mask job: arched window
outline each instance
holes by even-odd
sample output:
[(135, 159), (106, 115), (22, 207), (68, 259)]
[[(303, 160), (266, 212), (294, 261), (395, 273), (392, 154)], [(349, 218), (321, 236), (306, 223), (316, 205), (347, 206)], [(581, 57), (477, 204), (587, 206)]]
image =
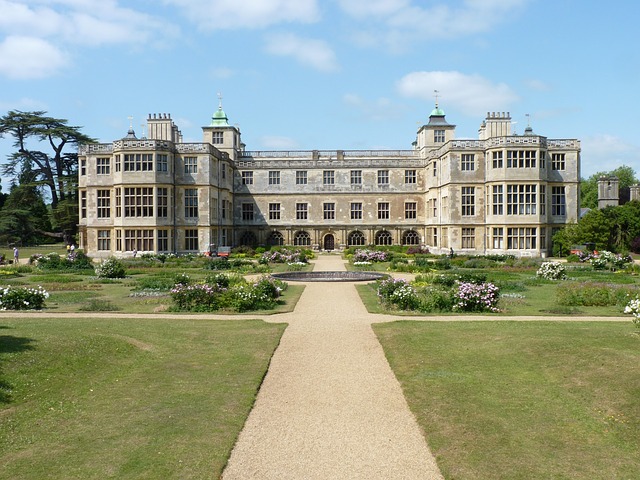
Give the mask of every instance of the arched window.
[(267, 245), (272, 246), (282, 246), (284, 243), (284, 238), (282, 234), (278, 231), (273, 231), (271, 233), (267, 239)]
[(392, 237), (391, 233), (385, 230), (384, 230), (377, 232), (375, 236), (375, 245), (392, 245)]
[(418, 233), (413, 230), (409, 230), (404, 233), (402, 237), (402, 244), (405, 245), (419, 245), (420, 241), (420, 239)]
[(252, 246), (252, 247), (257, 245), (257, 239), (254, 233), (249, 231), (245, 231), (241, 236), (239, 244), (243, 246)]
[(363, 232), (357, 230), (350, 233), (349, 232), (348, 239), (348, 246), (364, 246), (365, 244), (365, 236)]
[(311, 244), (311, 239), (309, 233), (305, 231), (299, 231), (295, 234), (294, 239), (294, 246), (310, 246)]

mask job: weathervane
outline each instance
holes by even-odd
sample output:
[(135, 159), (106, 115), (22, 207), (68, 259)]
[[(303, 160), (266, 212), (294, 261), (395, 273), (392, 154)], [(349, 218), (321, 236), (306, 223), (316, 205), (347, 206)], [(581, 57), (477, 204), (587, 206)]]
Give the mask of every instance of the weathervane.
[(434, 96), (436, 100), (435, 103), (436, 108), (438, 108), (438, 104), (439, 92), (440, 94), (439, 90), (435, 90), (434, 88)]
[(219, 93), (218, 91), (217, 96), (219, 100), (219, 108), (222, 108), (222, 99), (223, 97), (220, 91)]
[(132, 129), (133, 128), (132, 123), (134, 117), (131, 115), (130, 115), (126, 118), (128, 118), (130, 123), (129, 128), (130, 129)]

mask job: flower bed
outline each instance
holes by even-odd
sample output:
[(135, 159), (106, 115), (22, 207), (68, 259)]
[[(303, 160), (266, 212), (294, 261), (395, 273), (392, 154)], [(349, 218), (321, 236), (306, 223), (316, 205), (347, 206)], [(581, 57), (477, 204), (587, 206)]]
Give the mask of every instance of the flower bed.
[(45, 300), (49, 297), (49, 293), (45, 289), (40, 286), (33, 288), (24, 287), (20, 288), (8, 286), (9, 287), (0, 287), (0, 310), (37, 310), (42, 309), (45, 305)]

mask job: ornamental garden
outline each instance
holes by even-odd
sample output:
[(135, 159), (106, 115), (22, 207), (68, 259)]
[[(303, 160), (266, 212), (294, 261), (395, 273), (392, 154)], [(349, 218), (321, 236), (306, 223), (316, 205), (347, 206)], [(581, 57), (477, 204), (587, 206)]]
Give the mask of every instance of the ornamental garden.
[[(358, 286), (361, 297), (371, 312), (407, 315), (463, 315), (467, 313), (497, 315), (572, 315), (617, 316), (626, 314), (638, 324), (640, 317), (638, 286), (640, 269), (630, 256), (605, 251), (569, 257), (566, 262), (498, 255), (490, 256), (434, 255), (415, 247), (389, 247), (385, 248), (349, 248), (342, 253), (350, 270), (383, 272), (389, 275), (375, 282)], [(254, 250), (245, 247), (236, 250), (228, 257), (158, 255), (148, 254), (126, 259), (109, 258), (97, 264), (81, 252), (32, 254), (27, 265), (5, 265), (0, 268), (0, 310), (48, 310), (57, 312), (118, 311), (137, 313), (188, 312), (276, 312), (291, 311), (304, 286), (287, 284), (268, 275), (275, 272), (312, 270), (309, 261), (315, 254), (311, 250), (280, 248)]]

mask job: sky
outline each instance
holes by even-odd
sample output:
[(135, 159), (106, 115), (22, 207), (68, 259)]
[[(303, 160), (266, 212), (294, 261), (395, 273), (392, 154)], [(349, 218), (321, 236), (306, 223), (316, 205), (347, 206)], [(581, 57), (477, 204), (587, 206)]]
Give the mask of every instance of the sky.
[[(640, 175), (640, 137), (638, 131), (640, 60), (640, 1), (622, 0), (609, 4), (587, 0), (26, 0), (0, 0), (0, 116), (11, 110), (44, 110), (51, 116), (65, 119), (102, 143), (124, 138), (131, 123), (139, 137), (149, 113), (169, 113), (187, 141), (198, 142), (221, 101), (231, 124), (239, 126), (247, 150), (313, 150), (410, 149), (418, 128), (426, 123), (437, 99), (449, 123), (457, 125), (456, 138), (477, 138), (478, 129), (487, 112), (511, 112), (514, 132), (521, 135), (529, 124), (536, 134), (558, 139), (580, 139), (582, 148), (582, 178), (628, 164)], [(0, 138), (0, 161), (13, 150), (10, 138)], [(5, 193), (9, 183), (2, 178)]]

